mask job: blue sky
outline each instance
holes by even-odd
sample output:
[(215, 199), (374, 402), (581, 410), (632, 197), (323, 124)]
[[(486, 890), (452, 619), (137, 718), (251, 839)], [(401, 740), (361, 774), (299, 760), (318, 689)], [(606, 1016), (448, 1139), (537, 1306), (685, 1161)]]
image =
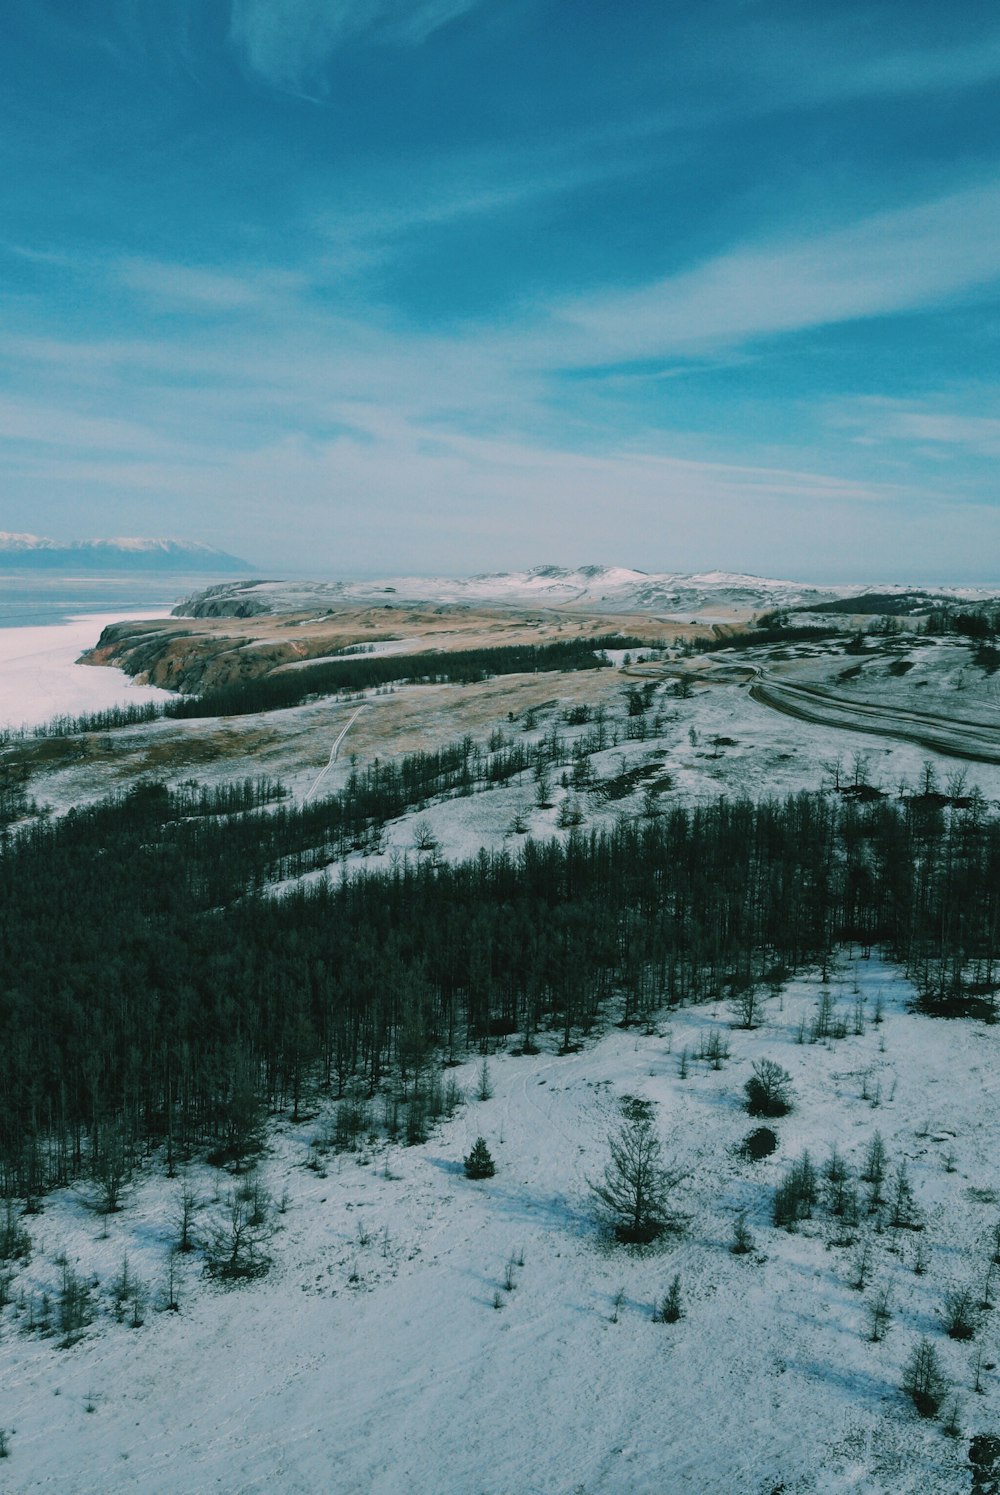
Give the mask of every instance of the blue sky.
[(815, 579), (1000, 581), (1000, 15), (979, 0), (824, 1), (481, 0), (6, 0), (0, 86), (0, 422), (4, 482), (0, 528), (56, 535), (171, 534), (234, 549), (271, 573), (464, 572), (594, 560), (652, 570), (731, 569)]

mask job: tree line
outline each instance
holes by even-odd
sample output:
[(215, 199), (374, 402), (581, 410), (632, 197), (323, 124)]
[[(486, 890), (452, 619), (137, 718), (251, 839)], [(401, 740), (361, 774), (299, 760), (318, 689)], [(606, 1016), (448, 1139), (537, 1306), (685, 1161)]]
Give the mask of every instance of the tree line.
[(531, 1050), (541, 1029), (554, 1029), (567, 1049), (593, 1028), (610, 999), (625, 1022), (648, 1022), (663, 1006), (709, 1000), (775, 982), (805, 964), (826, 964), (839, 941), (885, 948), (908, 969), (931, 1012), (992, 1014), (1000, 898), (1000, 825), (975, 795), (962, 810), (920, 801), (852, 803), (819, 792), (761, 804), (721, 800), (544, 842), (528, 841), (451, 866), (423, 857), (313, 886), (273, 891), (273, 881), (330, 861), (351, 837), (459, 778), (522, 761), (511, 745), (477, 756), (468, 743), (354, 774), (342, 793), (303, 808), (277, 799), (277, 788), (171, 791), (153, 784), (6, 836), (0, 851), (0, 1188), (27, 1196), (119, 1157), (123, 1143), (238, 1156), (256, 1133), (267, 1108), (299, 1108), (317, 1085), (339, 1095), (359, 1084), (373, 1097), (390, 1077), (406, 1084), (427, 1067), (505, 1038)]
[(316, 697), (360, 692), (401, 683), (472, 683), (511, 673), (574, 671), (609, 667), (602, 650), (646, 648), (643, 641), (632, 635), (612, 634), (540, 644), (519, 644), (469, 650), (389, 656), (371, 655), (372, 645), (349, 645), (341, 658), (255, 678), (236, 681), (166, 703), (150, 702), (118, 705), (92, 712), (59, 715), (32, 727), (0, 728), (0, 748), (37, 739), (57, 739), (144, 725), (162, 718), (185, 719), (237, 715), (286, 709)]
[(642, 641), (631, 635), (611, 634), (536, 644), (525, 643), (450, 652), (429, 652), (407, 655), (354, 655), (214, 687), (199, 695), (168, 703), (164, 714), (173, 718), (240, 715), (254, 712), (287, 709), (314, 697), (383, 687), (397, 683), (474, 683), (497, 675), (608, 668), (602, 650), (642, 647)]

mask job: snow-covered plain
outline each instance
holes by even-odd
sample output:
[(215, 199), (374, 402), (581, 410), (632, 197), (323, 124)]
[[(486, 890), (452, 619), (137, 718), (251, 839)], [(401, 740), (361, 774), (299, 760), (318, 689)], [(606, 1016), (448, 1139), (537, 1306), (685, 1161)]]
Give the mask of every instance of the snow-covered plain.
[[(60, 715), (74, 716), (122, 705), (170, 699), (170, 693), (153, 687), (137, 685), (118, 669), (87, 666), (76, 663), (82, 651), (93, 646), (104, 625), (121, 619), (122, 614), (83, 614), (62, 625), (0, 629), (0, 728), (38, 725)], [(128, 613), (131, 618), (154, 618), (166, 615), (163, 611)]]
[[(844, 960), (831, 989), (845, 1017), (861, 1002), (864, 1031), (839, 1040), (799, 1043), (799, 1023), (815, 1015), (822, 985), (806, 975), (772, 998), (759, 1031), (732, 1030), (726, 1008), (680, 1009), (650, 1033), (609, 1027), (572, 1054), (490, 1055), (491, 1100), (477, 1101), (479, 1060), (453, 1070), (467, 1101), (419, 1147), (366, 1143), (357, 1154), (318, 1150), (333, 1103), (320, 1103), (306, 1121), (276, 1123), (260, 1170), (276, 1199), (288, 1193), (269, 1245), (275, 1263), (265, 1279), (232, 1289), (205, 1281), (198, 1254), (177, 1258), (179, 1313), (160, 1312), (181, 1184), (150, 1163), (122, 1213), (105, 1220), (87, 1208), (85, 1188), (53, 1198), (31, 1224), (34, 1256), (16, 1277), (0, 1331), (0, 1422), (11, 1442), (2, 1477), (9, 1495), (239, 1492), (506, 1495), (821, 1495), (955, 1495), (969, 1488), (964, 1462), (968, 1436), (995, 1426), (1000, 1400), (991, 1314), (969, 1345), (947, 1339), (940, 1320), (944, 1292), (970, 1282), (981, 1293), (1000, 1207), (997, 1099), (998, 1029), (913, 1016), (901, 976), (875, 960)], [(894, 1162), (906, 1160), (925, 1230), (868, 1229), (874, 1262), (866, 1291), (853, 1289), (853, 1250), (832, 1243), (842, 1233), (820, 1212), (791, 1235), (770, 1225), (772, 1190), (785, 1167), (806, 1148), (820, 1165), (835, 1144), (856, 1170), (876, 1129)], [(667, 1155), (689, 1170), (676, 1201), (688, 1219), (684, 1231), (641, 1253), (610, 1244), (597, 1227), (588, 1182), (600, 1176), (623, 1095), (651, 1101)], [(761, 1056), (782, 1063), (794, 1077), (796, 1109), (775, 1126), (781, 1142), (773, 1158), (752, 1164), (737, 1149), (752, 1123), (741, 1107), (743, 1084)], [(60, 1257), (93, 1282), (104, 1313), (71, 1349), (24, 1331), (43, 1290), (57, 1290)], [(919, 1337), (930, 1335), (959, 1399), (960, 1439), (917, 1417), (899, 1390), (903, 1366)], [(116, 1323), (108, 1308), (123, 1256), (153, 1294), (143, 1327)], [(199, 1234), (217, 1213), (218, 1171), (192, 1164)], [(892, 1324), (881, 1343), (869, 1341), (866, 1305), (881, 1285), (891, 1287)], [(460, 1162), (481, 1133), (498, 1163), (494, 1179), (469, 1183)], [(676, 1325), (653, 1323), (652, 1306), (679, 1272), (684, 1316)], [(693, 1056), (713, 1028), (731, 1043), (731, 1057), (717, 1070)], [(757, 1249), (743, 1258), (729, 1252), (736, 1215), (745, 1212)], [(914, 1273), (919, 1241), (927, 1251), (927, 1271)], [(979, 1351), (981, 1394), (972, 1390)]]

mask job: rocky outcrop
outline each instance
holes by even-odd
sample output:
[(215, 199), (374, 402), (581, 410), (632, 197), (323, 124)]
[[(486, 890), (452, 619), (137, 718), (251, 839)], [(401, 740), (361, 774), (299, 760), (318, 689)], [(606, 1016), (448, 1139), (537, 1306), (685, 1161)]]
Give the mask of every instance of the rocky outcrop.
[(180, 601), (172, 610), (171, 616), (200, 618), (213, 617), (226, 617), (245, 618), (268, 615), (274, 611), (272, 599), (265, 594), (256, 594), (256, 587), (270, 585), (265, 582), (226, 582), (204, 589)]
[(80, 662), (95, 665), (114, 665), (141, 683), (185, 694), (199, 694), (209, 689), (261, 677), (281, 665), (311, 657), (313, 651), (305, 640), (263, 640), (227, 633), (216, 633), (186, 628), (165, 628), (161, 622), (122, 622), (105, 627), (95, 647), (84, 654)]

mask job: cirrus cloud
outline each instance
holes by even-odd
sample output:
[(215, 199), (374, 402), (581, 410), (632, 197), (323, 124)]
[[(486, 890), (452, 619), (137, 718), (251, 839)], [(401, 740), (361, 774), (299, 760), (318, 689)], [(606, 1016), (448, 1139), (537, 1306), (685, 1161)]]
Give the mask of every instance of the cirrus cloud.
[(298, 94), (323, 93), (322, 70), (338, 47), (362, 37), (382, 44), (417, 45), (451, 21), (478, 5), (480, 0), (233, 0), (228, 36), (250, 72), (277, 89)]

